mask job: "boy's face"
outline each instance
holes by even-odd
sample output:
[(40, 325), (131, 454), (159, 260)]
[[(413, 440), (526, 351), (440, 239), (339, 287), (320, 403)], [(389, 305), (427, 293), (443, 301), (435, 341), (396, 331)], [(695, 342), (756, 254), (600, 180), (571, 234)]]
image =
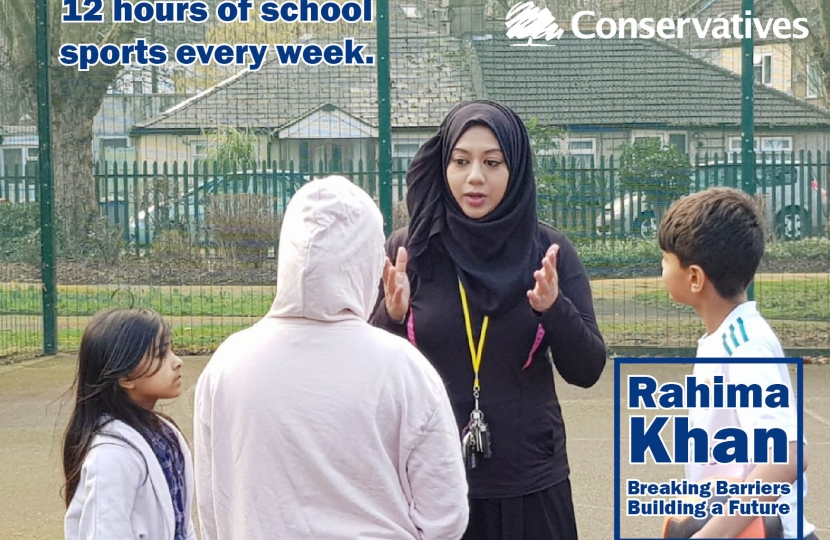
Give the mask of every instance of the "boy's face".
[(662, 278), (667, 291), (672, 300), (685, 305), (692, 305), (693, 301), (693, 273), (690, 268), (684, 268), (676, 254), (664, 251), (661, 262), (662, 270)]

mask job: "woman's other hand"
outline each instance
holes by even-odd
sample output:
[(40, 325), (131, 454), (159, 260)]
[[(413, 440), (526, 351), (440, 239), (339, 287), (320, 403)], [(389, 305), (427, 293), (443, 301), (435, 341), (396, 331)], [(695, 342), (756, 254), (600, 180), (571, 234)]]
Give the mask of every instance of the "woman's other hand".
[(383, 272), (384, 298), (386, 310), (392, 320), (402, 322), (404, 319), (409, 309), (410, 299), (410, 284), (406, 269), (408, 261), (408, 253), (404, 247), (399, 247), (394, 266), (387, 256)]
[(531, 306), (535, 311), (542, 313), (547, 311), (552, 307), (559, 295), (559, 281), (557, 269), (557, 258), (560, 246), (557, 243), (549, 247), (542, 261), (542, 267), (538, 270), (534, 272), (535, 285), (534, 289), (526, 292)]

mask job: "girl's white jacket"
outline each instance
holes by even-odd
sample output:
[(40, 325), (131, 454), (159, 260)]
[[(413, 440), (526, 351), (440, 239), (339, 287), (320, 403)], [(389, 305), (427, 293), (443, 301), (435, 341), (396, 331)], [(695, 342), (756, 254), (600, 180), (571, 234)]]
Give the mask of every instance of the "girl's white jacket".
[(311, 181), (294, 195), (284, 217), (280, 240), (276, 299), (268, 315), (253, 326), (230, 336), (218, 349), (198, 380), (195, 397), (194, 436), (197, 500), (202, 540), (343, 539), (456, 539), (462, 536), (468, 521), (467, 487), (457, 428), (444, 385), (431, 364), (405, 340), (366, 323), (375, 302), (385, 256), (382, 218), (370, 196), (342, 177)]
[[(174, 540), (175, 522), (173, 505), (168, 485), (160, 464), (150, 445), (136, 430), (124, 423), (116, 420), (108, 423), (94, 439), (90, 450), (84, 462), (78, 486), (65, 516), (65, 540)], [(185, 460), (187, 535), (188, 540), (196, 540), (195, 529), (192, 520), (193, 477), (192, 458), (185, 439), (177, 429), (171, 425), (178, 436), (179, 442)]]

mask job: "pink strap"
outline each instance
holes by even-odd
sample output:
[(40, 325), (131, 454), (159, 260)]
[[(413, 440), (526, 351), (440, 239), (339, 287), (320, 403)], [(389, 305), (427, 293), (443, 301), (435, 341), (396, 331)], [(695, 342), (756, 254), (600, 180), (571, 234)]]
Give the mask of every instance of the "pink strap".
[[(527, 360), (522, 369), (525, 370), (530, 367), (534, 355), (543, 341), (545, 334), (543, 326), (540, 323), (537, 328), (536, 336)], [(414, 319), (414, 311), (410, 308), (407, 321), (407, 338), (412, 345), (417, 347), (417, 344), (415, 336)]]
[(407, 319), (407, 335), (408, 339), (412, 345), (417, 347), (415, 336), (414, 321), (414, 313), (410, 306), (408, 321)]
[(526, 370), (531, 364), (535, 353), (538, 349), (542, 342), (545, 334), (542, 324), (538, 324), (536, 335), (534, 342), (527, 360), (523, 367), (523, 370)]

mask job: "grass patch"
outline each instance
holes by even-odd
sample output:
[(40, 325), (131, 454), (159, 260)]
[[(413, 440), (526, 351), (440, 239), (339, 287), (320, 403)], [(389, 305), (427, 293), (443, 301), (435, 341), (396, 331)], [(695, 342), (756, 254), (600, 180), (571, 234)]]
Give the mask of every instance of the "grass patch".
[[(760, 274), (755, 284), (755, 294), (761, 313), (768, 319), (791, 319), (809, 321), (830, 321), (830, 276), (810, 277), (798, 276), (769, 279)], [(661, 289), (636, 292), (633, 296), (634, 301), (647, 305), (681, 311), (692, 311), (686, 306), (682, 306), (671, 300), (665, 290)]]
[[(222, 341), (234, 333), (251, 325), (245, 324), (207, 324), (195, 326), (173, 326), (173, 350), (180, 355), (200, 355), (212, 353)], [(41, 330), (17, 330), (0, 332), (3, 337), (3, 343), (9, 344), (0, 348), (0, 357), (26, 353), (38, 354), (42, 350), (43, 334)], [(83, 328), (61, 328), (58, 332), (58, 347), (61, 352), (74, 352), (78, 350), (83, 332)]]
[[(120, 288), (113, 286), (58, 286), (58, 313), (62, 316), (89, 316), (104, 308), (136, 306), (150, 308), (169, 316), (258, 317), (264, 315), (269, 309), (274, 298), (274, 287), (212, 287), (208, 286), (160, 287), (145, 286)], [(5, 284), (0, 287), (0, 315), (38, 315), (42, 313), (42, 298), (40, 289), (32, 285)]]
[[(686, 347), (695, 347), (704, 330), (702, 322), (671, 319), (657, 321), (600, 322), (600, 327), (608, 347), (623, 346), (633, 346), (648, 347), (659, 353), (661, 348)], [(193, 325), (174, 324), (174, 351), (181, 355), (203, 355), (212, 353), (225, 338), (237, 331), (249, 327), (250, 323), (227, 323), (223, 324), (210, 323)], [(786, 348), (808, 348), (823, 347), (830, 342), (830, 325), (823, 322), (780, 320), (771, 320), (770, 324)], [(43, 340), (42, 332), (38, 330), (13, 330), (0, 332), (4, 345), (0, 345), (0, 357), (22, 354), (36, 355), (40, 353)], [(67, 353), (78, 351), (83, 328), (60, 328), (59, 333), (59, 351)]]
[[(678, 320), (658, 322), (599, 323), (599, 326), (608, 347), (623, 346), (631, 346), (648, 347), (658, 351), (663, 347), (697, 347), (697, 340), (706, 332), (701, 322), (692, 324)], [(769, 323), (785, 348), (826, 348), (830, 340), (830, 325), (824, 322), (776, 320), (770, 320)]]
[[(584, 242), (577, 242), (575, 246), (581, 260), (590, 276), (597, 277), (610, 277), (659, 276), (661, 272), (660, 262), (662, 253), (656, 240), (619, 239), (610, 239), (606, 241)], [(827, 272), (830, 268), (830, 238), (810, 238), (794, 242), (772, 241), (766, 243), (762, 266), (766, 271), (779, 272)]]

